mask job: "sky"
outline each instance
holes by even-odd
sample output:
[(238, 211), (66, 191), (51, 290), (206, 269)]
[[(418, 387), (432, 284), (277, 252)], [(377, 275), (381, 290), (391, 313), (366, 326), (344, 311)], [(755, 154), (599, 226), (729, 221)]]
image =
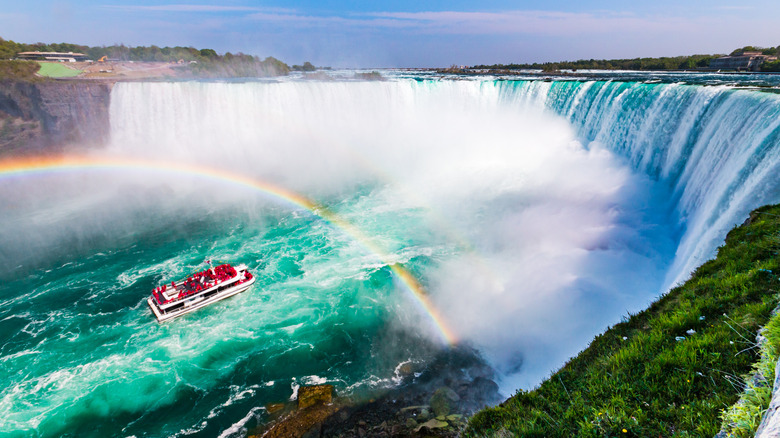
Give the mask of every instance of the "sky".
[(452, 65), (540, 62), (585, 59), (605, 59), (725, 53), (746, 45), (770, 47), (780, 45), (780, 32), (776, 24), (780, 16), (780, 2), (765, 0), (655, 0), (651, 2), (552, 0), (543, 1), (385, 0), (308, 0), (304, 1), (190, 0), (155, 2), (143, 0), (4, 0), (0, 12), (0, 37), (19, 42), (68, 42), (93, 46), (119, 44), (211, 48), (220, 53), (241, 52), (262, 57), (273, 56), (291, 65), (309, 61), (319, 66), (344, 67), (446, 67)]

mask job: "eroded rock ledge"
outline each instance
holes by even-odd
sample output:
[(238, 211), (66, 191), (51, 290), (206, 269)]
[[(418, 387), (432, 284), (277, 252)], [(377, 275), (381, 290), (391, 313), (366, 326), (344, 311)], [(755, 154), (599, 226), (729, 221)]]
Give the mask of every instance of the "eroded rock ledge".
[(360, 402), (336, 396), (330, 397), (334, 387), (326, 385), (303, 388), (299, 391), (298, 406), (267, 405), (266, 409), (271, 415), (270, 422), (257, 430), (250, 431), (249, 436), (255, 438), (295, 437), (308, 438), (333, 437), (456, 437), (465, 428), (467, 416), (484, 406), (494, 404), (501, 400), (497, 385), (493, 380), (494, 372), (473, 350), (463, 347), (457, 347), (442, 352), (422, 369), (415, 369), (413, 365), (401, 371), (404, 376), (402, 383), (396, 388), (377, 393), (372, 400)]
[(109, 117), (110, 95), (114, 82), (104, 81), (82, 81), (78, 80), (60, 81), (20, 81), (6, 80), (0, 82), (0, 155), (18, 155), (60, 151), (66, 146), (87, 147), (105, 143), (109, 134)]

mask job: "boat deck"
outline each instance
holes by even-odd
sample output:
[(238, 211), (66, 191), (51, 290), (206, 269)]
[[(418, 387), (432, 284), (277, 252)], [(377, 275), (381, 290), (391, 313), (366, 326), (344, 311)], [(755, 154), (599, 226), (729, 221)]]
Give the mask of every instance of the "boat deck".
[(245, 265), (239, 265), (237, 269), (228, 264), (224, 264), (191, 275), (183, 280), (171, 282), (154, 289), (151, 296), (148, 300), (148, 304), (159, 321), (167, 320), (236, 294), (247, 289), (254, 283), (255, 279)]

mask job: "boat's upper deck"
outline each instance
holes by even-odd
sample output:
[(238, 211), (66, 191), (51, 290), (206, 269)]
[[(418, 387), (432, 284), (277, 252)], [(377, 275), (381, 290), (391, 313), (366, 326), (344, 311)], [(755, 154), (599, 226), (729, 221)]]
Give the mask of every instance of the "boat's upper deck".
[(163, 307), (191, 296), (206, 292), (217, 287), (228, 285), (237, 282), (243, 282), (252, 278), (251, 274), (247, 271), (246, 265), (239, 265), (237, 269), (228, 264), (224, 264), (194, 274), (183, 280), (177, 282), (173, 281), (169, 284), (165, 284), (153, 290), (152, 295), (158, 306)]

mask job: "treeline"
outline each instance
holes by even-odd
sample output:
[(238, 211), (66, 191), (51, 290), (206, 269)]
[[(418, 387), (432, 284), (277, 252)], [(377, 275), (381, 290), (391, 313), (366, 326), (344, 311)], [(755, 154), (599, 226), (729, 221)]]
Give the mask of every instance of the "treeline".
[(711, 55), (695, 55), (689, 56), (650, 58), (618, 59), (608, 60), (597, 60), (593, 59), (585, 60), (526, 64), (502, 64), (473, 66), (476, 69), (494, 69), (509, 70), (532, 69), (547, 71), (592, 69), (596, 70), (689, 70), (709, 67), (710, 61), (718, 57)]
[(756, 46), (745, 46), (745, 47), (737, 49), (731, 52), (729, 56), (735, 56), (740, 54), (744, 52), (760, 52), (765, 55), (772, 56), (777, 56), (780, 52), (780, 46), (776, 47), (764, 48)]
[[(513, 70), (530, 69), (548, 71), (571, 70), (686, 70), (707, 69), (711, 61), (725, 55), (706, 55), (699, 54), (695, 55), (670, 57), (599, 60), (591, 59), (585, 60), (524, 64), (518, 63), (509, 64), (477, 65), (470, 68), (476, 69), (505, 70)], [(751, 46), (748, 46), (732, 51), (731, 56), (747, 51), (756, 51), (769, 56), (776, 56), (780, 51), (780, 46), (772, 48), (763, 48)], [(780, 63), (776, 62), (762, 64), (762, 71), (780, 71)]]
[(239, 53), (233, 54), (229, 52), (221, 55), (211, 48), (200, 49), (178, 46), (174, 47), (142, 46), (131, 47), (123, 45), (101, 46), (92, 47), (88, 46), (68, 43), (55, 43), (49, 44), (41, 43), (29, 44), (16, 42), (0, 38), (0, 59), (13, 59), (21, 52), (33, 51), (54, 52), (72, 52), (83, 53), (93, 60), (98, 60), (105, 57), (110, 60), (146, 62), (177, 62), (186, 63), (193, 75), (210, 77), (227, 76), (256, 76), (283, 75), (289, 73), (290, 69), (288, 65), (274, 57), (268, 57), (262, 60), (256, 56)]

